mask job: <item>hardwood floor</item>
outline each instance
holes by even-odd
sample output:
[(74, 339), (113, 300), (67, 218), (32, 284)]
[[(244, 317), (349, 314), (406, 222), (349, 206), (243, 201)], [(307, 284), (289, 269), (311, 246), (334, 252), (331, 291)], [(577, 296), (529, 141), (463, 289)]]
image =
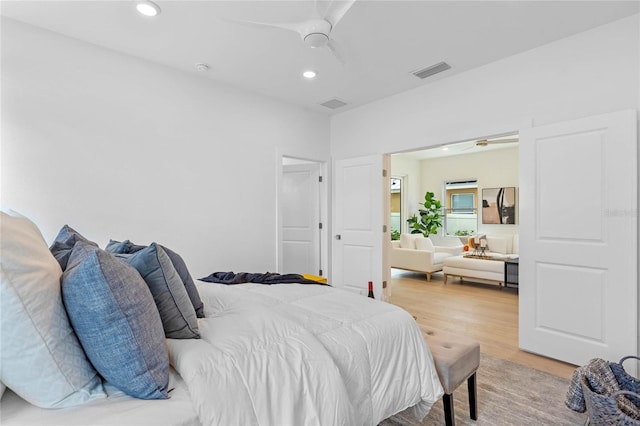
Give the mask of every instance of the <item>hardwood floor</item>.
[(455, 278), (450, 277), (445, 287), (442, 273), (432, 274), (432, 281), (427, 281), (424, 274), (392, 269), (392, 278), (390, 286), (390, 302), (403, 308), (416, 317), (421, 329), (425, 331), (430, 327), (445, 331), (466, 334), (480, 342), (481, 352), (566, 378), (570, 378), (576, 366), (526, 352), (518, 349), (518, 297), (517, 290), (513, 288), (501, 288), (496, 285), (462, 282)]

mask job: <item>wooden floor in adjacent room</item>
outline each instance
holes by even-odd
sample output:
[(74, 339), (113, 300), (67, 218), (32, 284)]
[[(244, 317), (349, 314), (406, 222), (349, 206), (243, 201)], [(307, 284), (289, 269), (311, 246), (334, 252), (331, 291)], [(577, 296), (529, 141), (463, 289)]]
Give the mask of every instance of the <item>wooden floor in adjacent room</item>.
[(403, 308), (415, 316), (421, 328), (425, 331), (430, 327), (449, 332), (466, 334), (480, 342), (481, 352), (566, 378), (570, 378), (576, 366), (539, 356), (518, 349), (518, 291), (514, 288), (502, 288), (496, 285), (474, 283), (467, 281), (462, 282), (457, 278), (450, 277), (447, 285), (444, 285), (442, 273), (432, 274), (432, 280), (428, 282), (424, 274), (392, 269), (392, 278), (390, 286), (390, 302)]

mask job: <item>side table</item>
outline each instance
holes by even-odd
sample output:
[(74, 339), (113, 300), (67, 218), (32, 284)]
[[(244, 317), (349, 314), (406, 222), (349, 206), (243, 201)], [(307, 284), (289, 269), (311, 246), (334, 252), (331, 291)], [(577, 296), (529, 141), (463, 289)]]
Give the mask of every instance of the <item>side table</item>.
[(504, 262), (504, 284), (506, 288), (509, 285), (513, 285), (517, 287), (519, 282), (518, 278), (519, 274), (519, 258), (512, 259), (506, 259)]

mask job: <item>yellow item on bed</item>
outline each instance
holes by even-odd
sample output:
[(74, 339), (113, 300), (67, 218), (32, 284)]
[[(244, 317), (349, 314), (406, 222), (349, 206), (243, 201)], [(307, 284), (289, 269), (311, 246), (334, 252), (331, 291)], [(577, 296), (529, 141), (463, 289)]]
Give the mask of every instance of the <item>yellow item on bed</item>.
[(327, 284), (327, 278), (310, 274), (302, 274), (302, 276), (306, 279), (319, 282), (320, 283)]

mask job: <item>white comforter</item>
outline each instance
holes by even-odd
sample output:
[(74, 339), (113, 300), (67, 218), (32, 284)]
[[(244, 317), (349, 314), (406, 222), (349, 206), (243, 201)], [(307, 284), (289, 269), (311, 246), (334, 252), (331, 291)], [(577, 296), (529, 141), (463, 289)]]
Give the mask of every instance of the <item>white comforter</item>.
[(415, 321), (407, 312), (397, 307), (326, 286), (289, 284), (276, 285), (246, 284), (229, 286), (198, 282), (198, 289), (205, 305), (206, 318), (199, 320), (201, 340), (169, 340), (171, 362), (186, 382), (202, 425), (374, 425), (405, 408), (413, 406), (415, 416), (420, 420), (443, 393), (430, 352)]

